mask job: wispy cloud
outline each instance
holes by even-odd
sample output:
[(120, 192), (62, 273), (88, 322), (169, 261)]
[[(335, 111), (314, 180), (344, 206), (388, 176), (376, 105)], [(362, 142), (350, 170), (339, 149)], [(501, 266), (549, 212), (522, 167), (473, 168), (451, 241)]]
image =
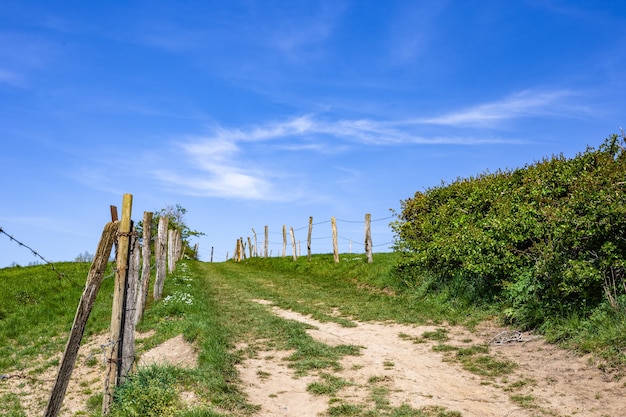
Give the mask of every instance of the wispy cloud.
[[(538, 117), (565, 116), (572, 113), (565, 99), (572, 94), (565, 91), (543, 92), (535, 93), (526, 91), (492, 103), (483, 103), (461, 110), (427, 118), (418, 118), (402, 120), (346, 119), (333, 120), (324, 115), (303, 115), (280, 121), (274, 121), (242, 127), (213, 126), (206, 135), (179, 139), (175, 144), (188, 163), (185, 175), (180, 169), (160, 170), (153, 173), (158, 180), (186, 194), (256, 200), (282, 200), (290, 198), (284, 190), (286, 181), (293, 181), (289, 173), (281, 171), (281, 164), (271, 163), (258, 156), (257, 151), (270, 148), (274, 151), (290, 152), (298, 157), (305, 153), (309, 156), (346, 152), (357, 147), (369, 146), (430, 145), (455, 145), (472, 146), (497, 143), (506, 144), (527, 143), (519, 139), (502, 137), (494, 127), (499, 121)], [(432, 134), (432, 125), (442, 125), (447, 127), (451, 134)], [(471, 127), (468, 133), (459, 133), (459, 127)], [(290, 184), (289, 190), (299, 188), (294, 184)]]
[(530, 117), (552, 117), (557, 116), (568, 117), (576, 112), (580, 113), (583, 109), (570, 106), (565, 99), (571, 97), (574, 93), (567, 91), (546, 91), (542, 92), (524, 91), (495, 102), (476, 105), (468, 108), (428, 118), (419, 118), (413, 121), (417, 124), (431, 124), (453, 126), (475, 126), (490, 127), (501, 121)]

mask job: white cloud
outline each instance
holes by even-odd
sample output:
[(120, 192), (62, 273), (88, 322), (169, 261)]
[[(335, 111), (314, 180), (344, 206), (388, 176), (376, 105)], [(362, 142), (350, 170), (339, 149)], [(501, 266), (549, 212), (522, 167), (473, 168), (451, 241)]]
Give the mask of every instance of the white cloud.
[(490, 127), (499, 121), (538, 116), (542, 117), (569, 116), (580, 110), (566, 104), (563, 99), (573, 95), (567, 91), (549, 91), (541, 92), (525, 91), (508, 97), (502, 100), (491, 103), (482, 104), (458, 111), (429, 118), (414, 119), (415, 124), (430, 124), (454, 126), (477, 126)]
[[(284, 200), (293, 197), (293, 190), (298, 188), (296, 181), (281, 162), (265, 160), (257, 154), (259, 150), (271, 147), (273, 153), (277, 150), (299, 153), (307, 153), (307, 158), (317, 155), (345, 152), (355, 146), (436, 145), (462, 145), (467, 146), (497, 143), (522, 143), (522, 141), (499, 136), (492, 128), (495, 123), (504, 120), (572, 114), (564, 99), (572, 94), (560, 91), (535, 93), (526, 91), (492, 103), (481, 104), (462, 110), (428, 118), (387, 121), (368, 119), (346, 119), (332, 120), (309, 114), (282, 120), (235, 128), (214, 126), (206, 136), (179, 139), (177, 145), (187, 163), (186, 167), (158, 171), (154, 174), (159, 180), (183, 193), (207, 196), (256, 200)], [(473, 127), (469, 133), (432, 134), (430, 125), (443, 125), (449, 127)]]

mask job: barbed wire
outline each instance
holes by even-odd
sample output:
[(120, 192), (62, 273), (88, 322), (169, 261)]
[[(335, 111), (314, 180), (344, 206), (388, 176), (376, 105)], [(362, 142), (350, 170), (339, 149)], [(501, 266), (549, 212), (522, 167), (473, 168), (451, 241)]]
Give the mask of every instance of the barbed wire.
[(0, 228), (0, 234), (4, 234), (8, 237), (10, 241), (14, 242), (20, 246), (25, 248), (29, 250), (32, 254), (40, 259), (47, 265), (56, 273), (60, 280), (65, 279), (74, 285), (82, 287), (74, 281), (68, 276), (64, 273), (56, 269), (56, 268), (52, 262), (48, 260), (35, 250), (31, 247), (20, 241), (10, 234), (5, 231), (1, 226)]

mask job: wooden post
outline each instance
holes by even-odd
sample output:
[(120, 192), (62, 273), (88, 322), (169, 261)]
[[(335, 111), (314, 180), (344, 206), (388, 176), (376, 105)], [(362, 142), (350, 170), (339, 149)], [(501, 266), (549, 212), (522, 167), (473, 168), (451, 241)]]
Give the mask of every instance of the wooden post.
[(311, 215), (309, 218), (308, 234), (307, 239), (307, 257), (310, 262), (311, 259), (311, 244), (312, 232), (313, 222), (313, 218)]
[(266, 224), (265, 229), (265, 235), (264, 246), (265, 250), (264, 253), (264, 257), (266, 258), (268, 257), (269, 249), (269, 238), (268, 233), (269, 235), (268, 227)]
[(245, 254), (246, 246), (245, 241), (243, 237), (240, 237), (240, 242), (241, 248), (240, 255), (243, 260), (247, 259), (246, 258), (246, 252)]
[(254, 248), (251, 241), (251, 239), (248, 235), (247, 240), (248, 240), (249, 256), (251, 259), (253, 256)]
[(86, 285), (78, 306), (72, 327), (59, 368), (57, 375), (44, 415), (46, 417), (56, 417), (60, 410), (72, 374), (85, 327), (101, 285), (115, 239), (119, 224), (118, 222), (109, 222), (105, 226), (88, 274)]
[(260, 256), (258, 254), (258, 247), (257, 236), (255, 231), (253, 227), (252, 229), (254, 241), (254, 256), (256, 257)]
[(211, 249), (210, 261), (212, 264), (213, 260), (214, 250), (214, 246), (212, 246)]
[(332, 234), (333, 248), (334, 261), (335, 263), (339, 263), (339, 256), (337, 232), (336, 220), (335, 217), (331, 217)]
[(184, 247), (182, 239), (182, 232), (180, 229), (176, 229), (176, 233), (177, 251), (177, 260), (182, 260), (184, 255)]
[(292, 244), (292, 256), (294, 261), (297, 261), (297, 251), (295, 237), (293, 227), (290, 227), (290, 232)]
[(175, 268), (175, 250), (176, 248), (174, 240), (174, 230), (170, 229), (167, 235), (168, 242), (167, 253), (167, 257), (168, 273), (173, 273)]
[(371, 226), (371, 214), (365, 214), (365, 240), (364, 245), (368, 263), (373, 263), (372, 249)]
[(135, 349), (135, 331), (137, 304), (137, 294), (139, 290), (140, 249), (138, 237), (134, 233), (130, 240), (129, 266), (124, 307), (124, 314), (122, 336), (123, 343), (121, 347), (121, 352), (120, 357), (121, 361), (120, 366), (120, 375), (118, 385), (123, 383), (127, 377), (134, 363)]
[(286, 255), (287, 238), (286, 231), (286, 225), (283, 225), (282, 233), (283, 239), (282, 253), (282, 257), (285, 257)]
[(114, 391), (119, 381), (121, 361), (120, 353), (122, 349), (123, 342), (122, 337), (125, 291), (127, 282), (130, 233), (131, 229), (132, 194), (124, 194), (123, 198), (122, 213), (122, 217), (119, 225), (118, 242), (118, 249), (112, 309), (110, 334), (107, 349), (107, 370), (105, 376), (105, 382), (102, 409), (102, 415), (108, 414), (113, 398)]
[(156, 268), (156, 275), (153, 293), (154, 300), (158, 300), (161, 298), (166, 274), (167, 237), (168, 223), (168, 218), (163, 216), (159, 218), (157, 238), (155, 246)]
[(119, 220), (118, 215), (118, 211), (116, 206), (112, 205), (110, 205), (111, 218), (112, 222), (115, 222)]
[(152, 222), (153, 212), (144, 212), (143, 219), (143, 232), (142, 241), (143, 239), (142, 254), (143, 262), (140, 282), (141, 284), (137, 299), (136, 324), (142, 319), (149, 290), (149, 286), (151, 271), (150, 265), (151, 259), (151, 248)]

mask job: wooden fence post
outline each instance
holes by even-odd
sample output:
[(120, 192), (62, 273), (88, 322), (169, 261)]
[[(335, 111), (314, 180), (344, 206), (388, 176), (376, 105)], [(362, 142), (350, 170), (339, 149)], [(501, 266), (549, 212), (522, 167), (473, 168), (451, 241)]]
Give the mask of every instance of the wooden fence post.
[(88, 274), (86, 285), (78, 306), (75, 317), (49, 400), (44, 415), (46, 417), (56, 417), (60, 411), (70, 378), (74, 368), (76, 359), (86, 324), (99, 291), (115, 239), (119, 224), (118, 222), (109, 222), (105, 226)]
[(183, 245), (182, 238), (182, 234), (180, 229), (175, 229), (175, 231), (174, 235), (176, 244), (175, 257), (176, 261), (179, 261), (183, 259), (184, 250)]
[(297, 261), (297, 250), (294, 232), (293, 227), (290, 227), (290, 233), (292, 244), (292, 253), (293, 261)]
[(256, 257), (260, 256), (258, 254), (258, 247), (257, 236), (255, 231), (253, 227), (252, 229), (254, 241), (254, 256)]
[(137, 294), (139, 290), (140, 249), (139, 240), (136, 234), (131, 234), (130, 244), (129, 266), (124, 306), (124, 310), (122, 334), (122, 346), (121, 346), (119, 378), (118, 385), (123, 383), (127, 377), (134, 363), (135, 345), (135, 331), (137, 304)]
[(122, 212), (122, 216), (119, 227), (118, 238), (118, 249), (112, 309), (110, 335), (107, 350), (107, 371), (105, 377), (105, 383), (102, 408), (102, 415), (108, 414), (111, 405), (113, 401), (113, 395), (115, 388), (119, 381), (121, 361), (120, 353), (122, 349), (123, 342), (122, 338), (125, 292), (127, 282), (128, 266), (129, 245), (131, 226), (132, 198), (132, 194), (124, 194), (123, 199)]
[(333, 248), (334, 261), (335, 263), (339, 263), (339, 252), (338, 248), (337, 231), (336, 221), (335, 217), (331, 217), (332, 234)]
[(167, 237), (168, 223), (168, 218), (164, 216), (159, 218), (157, 237), (155, 246), (156, 268), (156, 275), (153, 293), (154, 300), (158, 300), (161, 298), (166, 274)]
[(247, 240), (248, 241), (249, 257), (252, 258), (253, 256), (254, 248), (252, 244), (251, 238), (248, 235)]
[(310, 262), (311, 259), (311, 244), (312, 232), (313, 222), (313, 218), (311, 215), (309, 218), (309, 222), (307, 240), (307, 257)]
[(283, 239), (282, 253), (282, 257), (285, 257), (286, 255), (287, 238), (286, 231), (286, 225), (283, 225), (282, 233)]
[(246, 252), (245, 254), (246, 247), (245, 240), (241, 236), (239, 240), (240, 242), (240, 260), (245, 260), (246, 258)]
[(153, 212), (144, 212), (143, 219), (143, 232), (142, 241), (143, 239), (142, 253), (143, 261), (141, 277), (141, 283), (136, 305), (137, 309), (135, 318), (137, 323), (141, 320), (144, 311), (148, 293), (149, 291), (149, 286), (151, 271), (150, 265), (151, 259), (151, 248), (152, 222)]
[(167, 235), (168, 244), (167, 251), (167, 261), (168, 269), (167, 269), (170, 274), (174, 271), (175, 265), (175, 249), (174, 234), (174, 230), (169, 229)]
[(267, 258), (268, 258), (269, 246), (269, 238), (268, 233), (269, 235), (268, 227), (266, 224), (265, 228), (265, 232), (264, 249), (265, 247), (264, 253), (264, 257)]
[(365, 240), (364, 245), (368, 263), (373, 263), (372, 249), (371, 226), (371, 214), (365, 214)]

